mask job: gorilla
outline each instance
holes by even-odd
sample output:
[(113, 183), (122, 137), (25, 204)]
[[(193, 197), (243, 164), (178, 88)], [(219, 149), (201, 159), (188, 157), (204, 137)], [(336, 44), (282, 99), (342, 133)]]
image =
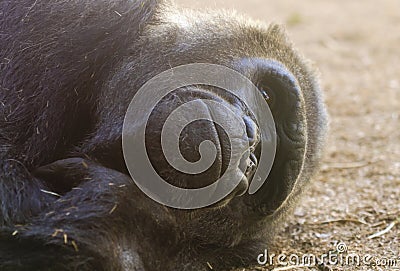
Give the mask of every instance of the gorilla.
[[(0, 0), (0, 270), (211, 270), (224, 270), (256, 264), (257, 255), (265, 249), (316, 171), (322, 154), (327, 123), (327, 117), (318, 81), (312, 66), (295, 49), (279, 25), (266, 26), (226, 11), (197, 11), (182, 9), (165, 0)], [(246, 163), (245, 179), (222, 201), (207, 207), (191, 210), (181, 210), (162, 205), (146, 196), (131, 179), (124, 159), (122, 145), (122, 133), (125, 114), (136, 92), (153, 77), (171, 68), (190, 63), (208, 63), (221, 65), (241, 73), (251, 80), (264, 95), (273, 115), (277, 134), (277, 144), (275, 160), (266, 182), (255, 194), (246, 194), (259, 158), (260, 125), (247, 107), (237, 96), (216, 87), (193, 85), (176, 89), (157, 104), (146, 126), (146, 146), (152, 163), (159, 174), (171, 184), (189, 188), (202, 187), (216, 181), (225, 170), (231, 147), (221, 127), (212, 122), (200, 120), (192, 123), (182, 132), (180, 146), (184, 157), (191, 162), (199, 159), (198, 145), (206, 139), (216, 144), (217, 153), (214, 164), (199, 177), (181, 173), (171, 168), (162, 154), (160, 139), (162, 124), (175, 108), (188, 101), (206, 99), (230, 106), (246, 125), (246, 136), (237, 140), (247, 141), (252, 153)]]

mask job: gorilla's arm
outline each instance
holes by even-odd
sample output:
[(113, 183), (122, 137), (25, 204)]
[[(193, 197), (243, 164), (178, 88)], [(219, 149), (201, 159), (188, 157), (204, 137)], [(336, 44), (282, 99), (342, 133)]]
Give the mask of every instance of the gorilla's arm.
[[(59, 199), (44, 213), (27, 225), (17, 226), (13, 229), (4, 230), (0, 232), (0, 270), (120, 270), (123, 264), (140, 270), (141, 261), (135, 251), (137, 237), (143, 234), (143, 224), (150, 226), (155, 217), (160, 221), (166, 219), (165, 210), (160, 206), (153, 204), (147, 204), (151, 199), (146, 200), (127, 175), (101, 166), (93, 162), (78, 158), (73, 158), (59, 161), (39, 169), (36, 174), (44, 179), (49, 178), (61, 178), (66, 182), (71, 181), (70, 185), (81, 183)], [(130, 248), (129, 260), (123, 261), (123, 244)], [(152, 230), (156, 231), (157, 227), (152, 225)], [(146, 245), (142, 242), (143, 250)], [(163, 221), (164, 225), (169, 224)]]

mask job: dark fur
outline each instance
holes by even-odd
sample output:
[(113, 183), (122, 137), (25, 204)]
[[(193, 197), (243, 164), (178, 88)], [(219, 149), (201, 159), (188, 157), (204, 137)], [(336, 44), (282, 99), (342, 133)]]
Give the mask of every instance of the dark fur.
[[(216, 270), (254, 263), (284, 216), (290, 209), (318, 166), (325, 134), (326, 116), (315, 76), (307, 63), (301, 58), (278, 26), (273, 25), (267, 28), (225, 12), (192, 13), (155, 0), (86, 0), (24, 0), (20, 1), (0, 0), (0, 270), (208, 270), (208, 262)], [(149, 79), (170, 67), (195, 62), (215, 63), (237, 69), (259, 85), (265, 84), (275, 103), (271, 107), (276, 121), (279, 141), (276, 163), (264, 187), (256, 195), (233, 198), (226, 206), (192, 211), (173, 210), (155, 203), (139, 191), (127, 174), (121, 151), (121, 134), (124, 115), (135, 92)], [(295, 76), (296, 83), (275, 70), (263, 70), (265, 59), (282, 63), (286, 74)], [(63, 196), (59, 198), (42, 191), (55, 191)]]

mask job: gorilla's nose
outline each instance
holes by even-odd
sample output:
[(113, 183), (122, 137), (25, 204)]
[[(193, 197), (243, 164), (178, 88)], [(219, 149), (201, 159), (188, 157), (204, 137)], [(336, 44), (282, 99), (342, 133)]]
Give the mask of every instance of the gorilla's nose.
[[(223, 175), (241, 178), (239, 184), (233, 188), (227, 198), (243, 195), (247, 190), (252, 177), (257, 167), (256, 148), (260, 140), (259, 128), (255, 118), (245, 104), (228, 92), (218, 92), (196, 87), (175, 91), (168, 95), (159, 103), (150, 116), (146, 129), (146, 148), (153, 166), (161, 177), (170, 184), (183, 188), (192, 189), (202, 188), (217, 182)], [(171, 159), (166, 159), (164, 148), (172, 144), (163, 144), (163, 130), (171, 126), (175, 126), (179, 143), (179, 153)], [(192, 172), (188, 171), (184, 172), (170, 164), (181, 158), (194, 165), (203, 159), (214, 158), (204, 171), (201, 166)], [(181, 106), (195, 102), (184, 110), (178, 111)], [(214, 147), (208, 150), (209, 145), (204, 142), (211, 143)], [(176, 121), (169, 120), (174, 114)], [(183, 126), (180, 122), (187, 123)], [(215, 108), (209, 105), (215, 104)]]
[(246, 115), (246, 116), (243, 117), (244, 122), (246, 126), (246, 131), (248, 139), (249, 145), (251, 151), (254, 152), (257, 146), (260, 141), (260, 133), (258, 125), (255, 121), (255, 120), (251, 118), (252, 117)]

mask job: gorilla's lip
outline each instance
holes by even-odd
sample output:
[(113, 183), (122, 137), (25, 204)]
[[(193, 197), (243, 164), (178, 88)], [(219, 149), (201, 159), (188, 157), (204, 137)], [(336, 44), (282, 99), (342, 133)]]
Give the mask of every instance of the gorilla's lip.
[(248, 160), (250, 162), (244, 172), (242, 170), (243, 176), (243, 177), (241, 181), (235, 189), (228, 195), (225, 198), (218, 202), (208, 207), (211, 208), (221, 208), (227, 205), (233, 198), (238, 197), (244, 196), (247, 192), (252, 181), (254, 177), (255, 170), (257, 169), (258, 164), (258, 160), (255, 153), (251, 152), (249, 157)]
[(243, 173), (243, 178), (240, 184), (241, 186), (245, 185), (246, 187), (241, 191), (237, 191), (236, 195), (234, 196), (241, 196), (245, 194), (248, 190), (251, 183), (253, 179), (258, 166), (258, 159), (253, 151), (252, 153), (251, 150), (252, 148), (249, 148), (250, 154), (246, 160), (245, 163), (245, 170), (241, 172)]

